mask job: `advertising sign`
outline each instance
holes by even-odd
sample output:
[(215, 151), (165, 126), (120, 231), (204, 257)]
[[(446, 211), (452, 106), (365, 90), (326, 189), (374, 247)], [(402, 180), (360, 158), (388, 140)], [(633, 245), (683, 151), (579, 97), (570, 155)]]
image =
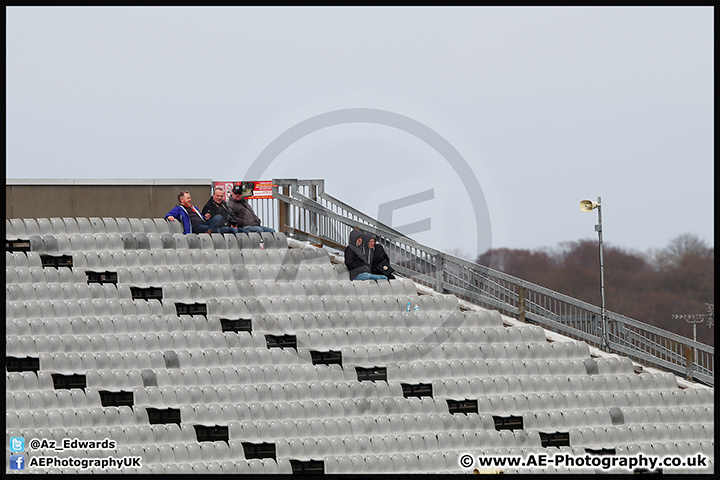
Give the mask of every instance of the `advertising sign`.
[(227, 201), (232, 193), (233, 188), (237, 185), (241, 186), (244, 198), (251, 199), (267, 199), (272, 198), (272, 183), (271, 179), (266, 181), (213, 181), (213, 189), (219, 187), (225, 189), (225, 200)]

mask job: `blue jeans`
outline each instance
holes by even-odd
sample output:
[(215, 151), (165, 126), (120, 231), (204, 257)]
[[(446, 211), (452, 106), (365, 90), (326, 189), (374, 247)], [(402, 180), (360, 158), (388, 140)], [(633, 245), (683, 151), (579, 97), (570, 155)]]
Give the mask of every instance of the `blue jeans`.
[(194, 225), (192, 231), (196, 234), (203, 233), (207, 233), (209, 229), (215, 232), (219, 232), (220, 229), (224, 219), (220, 215), (216, 215), (207, 221), (199, 223)]
[(221, 234), (228, 233), (236, 234), (238, 233), (238, 229), (234, 227), (225, 226), (219, 228), (219, 233), (223, 233)]
[(257, 233), (268, 232), (272, 233), (276, 231), (275, 230), (269, 227), (259, 226), (246, 226), (242, 228), (246, 233), (251, 232), (255, 232)]
[(363, 272), (359, 274), (352, 280), (387, 280), (387, 277), (383, 275), (376, 275), (365, 272)]

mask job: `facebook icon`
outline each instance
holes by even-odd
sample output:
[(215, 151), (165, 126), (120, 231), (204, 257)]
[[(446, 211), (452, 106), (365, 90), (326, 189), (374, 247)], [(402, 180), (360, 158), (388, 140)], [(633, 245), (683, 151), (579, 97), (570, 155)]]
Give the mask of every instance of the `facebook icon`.
[(24, 470), (24, 455), (11, 455), (10, 458), (10, 469), (13, 470)]

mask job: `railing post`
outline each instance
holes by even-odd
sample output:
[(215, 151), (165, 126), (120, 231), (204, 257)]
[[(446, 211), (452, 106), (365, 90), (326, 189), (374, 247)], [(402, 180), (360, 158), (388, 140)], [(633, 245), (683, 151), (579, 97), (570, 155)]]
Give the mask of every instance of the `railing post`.
[(686, 379), (692, 381), (693, 359), (693, 355), (694, 347), (688, 347), (687, 345), (683, 345), (684, 354), (686, 363)]
[[(279, 231), (284, 233), (288, 231), (288, 223), (287, 225), (288, 218), (289, 204), (282, 200), (278, 199), (278, 215)], [(289, 187), (282, 185), (279, 186), (280, 192), (283, 195), (289, 196)]]
[(436, 257), (436, 283), (435, 290), (440, 293), (443, 293), (443, 278), (444, 274), (445, 258), (444, 254), (440, 253)]
[(525, 300), (525, 286), (519, 286), (519, 292), (518, 290), (519, 299), (519, 303), (518, 307), (519, 309), (518, 316), (518, 320), (524, 323), (526, 322), (525, 317), (525, 307), (526, 309)]
[[(310, 213), (310, 223), (309, 228), (310, 232), (320, 238), (320, 234), (318, 220), (318, 213)], [(318, 197), (317, 194), (318, 187), (313, 181), (310, 185), (309, 194), (309, 198), (316, 202)]]

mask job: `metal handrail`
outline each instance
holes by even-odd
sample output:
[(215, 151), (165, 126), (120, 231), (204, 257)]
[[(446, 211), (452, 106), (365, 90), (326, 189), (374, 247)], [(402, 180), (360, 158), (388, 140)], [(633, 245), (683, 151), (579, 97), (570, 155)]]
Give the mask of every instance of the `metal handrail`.
[(350, 230), (358, 228), (375, 234), (386, 250), (398, 272), (441, 293), (449, 293), (483, 307), (497, 310), (506, 315), (537, 324), (547, 329), (585, 342), (598, 348), (621, 354), (645, 365), (662, 368), (709, 385), (714, 385), (714, 348), (682, 336), (613, 312), (605, 311), (609, 329), (603, 338), (600, 307), (421, 244), (326, 193), (323, 180), (273, 179), (273, 197), (278, 201), (279, 217), (282, 221), (275, 227), (307, 235), (319, 243), (336, 247), (346, 245)]

